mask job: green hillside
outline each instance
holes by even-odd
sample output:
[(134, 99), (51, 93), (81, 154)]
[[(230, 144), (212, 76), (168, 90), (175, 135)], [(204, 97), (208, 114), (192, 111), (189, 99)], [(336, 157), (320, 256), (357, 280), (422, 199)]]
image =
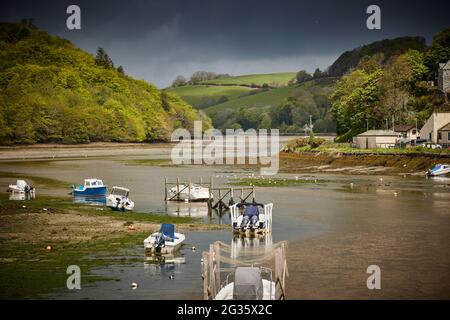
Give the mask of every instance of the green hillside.
[(211, 80), (203, 81), (204, 84), (230, 85), (252, 86), (262, 86), (266, 84), (271, 87), (276, 87), (283, 86), (287, 85), (289, 81), (295, 77), (296, 73), (294, 72), (285, 72), (281, 73), (261, 74), (255, 74), (235, 76), (225, 77)]
[(387, 39), (371, 43), (345, 52), (341, 55), (338, 58), (327, 70), (328, 76), (339, 77), (343, 75), (351, 69), (356, 67), (362, 58), (366, 56), (371, 56), (377, 54), (383, 54), (383, 62), (385, 62), (394, 55), (399, 55), (405, 53), (409, 50), (413, 50), (424, 51), (426, 48), (425, 38), (421, 37), (400, 37), (393, 39)]
[(212, 105), (240, 98), (258, 90), (258, 89), (242, 86), (228, 86), (206, 85), (188, 85), (176, 87), (166, 89), (166, 91), (177, 94), (185, 101), (199, 109), (202, 109)]
[(139, 141), (166, 141), (175, 127), (193, 128), (193, 121), (202, 117), (199, 113), (176, 95), (159, 91), (156, 87), (142, 80), (136, 80), (119, 71), (112, 65), (101, 65), (92, 55), (77, 48), (67, 40), (52, 36), (39, 30), (29, 23), (0, 23), (0, 129), (0, 144), (57, 142), (68, 143), (84, 143), (94, 141)]

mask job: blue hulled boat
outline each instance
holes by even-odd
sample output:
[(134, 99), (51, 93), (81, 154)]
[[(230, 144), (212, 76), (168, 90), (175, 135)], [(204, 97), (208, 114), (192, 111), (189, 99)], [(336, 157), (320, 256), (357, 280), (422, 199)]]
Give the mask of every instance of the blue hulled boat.
[(91, 178), (93, 179), (85, 179), (84, 181), (84, 185), (80, 185), (75, 187), (73, 185), (73, 195), (76, 196), (103, 196), (106, 194), (107, 190), (107, 186), (103, 184), (103, 181), (99, 179)]

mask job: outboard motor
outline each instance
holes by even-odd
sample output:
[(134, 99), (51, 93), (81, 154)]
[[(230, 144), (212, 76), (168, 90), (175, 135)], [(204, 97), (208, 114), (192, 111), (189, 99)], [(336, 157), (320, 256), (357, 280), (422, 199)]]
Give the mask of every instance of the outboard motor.
[(244, 229), (248, 224), (250, 220), (250, 217), (248, 215), (244, 215), (243, 218), (242, 222), (241, 223), (240, 228)]
[(163, 233), (162, 232), (158, 234), (155, 240), (155, 248), (163, 248), (165, 245), (165, 238)]
[(31, 188), (28, 184), (24, 186), (24, 191), (25, 193), (29, 193), (31, 190)]
[(257, 226), (257, 225), (259, 213), (258, 207), (256, 206), (251, 205), (246, 208), (244, 215), (244, 220), (246, 220), (249, 222), (249, 226), (252, 228), (258, 227)]

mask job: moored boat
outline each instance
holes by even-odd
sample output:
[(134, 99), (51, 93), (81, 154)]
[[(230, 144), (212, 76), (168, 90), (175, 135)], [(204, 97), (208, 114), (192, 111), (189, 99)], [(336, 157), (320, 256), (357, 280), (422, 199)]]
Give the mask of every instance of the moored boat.
[(129, 197), (130, 190), (126, 188), (115, 186), (114, 186), (111, 191), (109, 195), (106, 198), (106, 206), (114, 210), (124, 211), (128, 211), (133, 210), (134, 206), (134, 203)]
[(204, 187), (194, 184), (188, 185), (181, 184), (176, 187), (172, 187), (168, 192), (168, 196), (167, 200), (198, 201), (206, 201), (211, 197), (209, 188)]
[(35, 192), (35, 188), (29, 184), (24, 180), (17, 180), (15, 185), (9, 185), (8, 192), (17, 193), (33, 193)]
[(84, 185), (72, 186), (73, 190), (73, 195), (76, 196), (103, 196), (106, 194), (107, 190), (107, 186), (103, 184), (103, 181), (99, 179), (94, 178), (84, 179)]
[(230, 207), (231, 219), (231, 223), (233, 232), (251, 232), (262, 233), (271, 231), (272, 223), (272, 215), (273, 203), (266, 204), (254, 203), (239, 203), (233, 205)]
[(445, 175), (450, 173), (450, 165), (446, 164), (437, 164), (436, 166), (426, 172), (427, 176), (433, 177), (434, 176), (438, 176)]
[(185, 235), (181, 233), (176, 233), (175, 228), (173, 224), (162, 224), (160, 230), (152, 234), (144, 240), (144, 247), (147, 251), (151, 252), (170, 253), (178, 249), (181, 245), (185, 239)]
[(203, 252), (202, 259), (202, 273), (204, 293), (204, 299), (209, 300), (278, 300), (285, 299), (285, 279), (288, 274), (286, 258), (287, 243), (284, 241), (271, 245), (265, 250), (256, 250), (253, 254), (236, 257), (230, 256), (231, 248), (227, 245), (218, 241), (210, 245), (209, 252)]

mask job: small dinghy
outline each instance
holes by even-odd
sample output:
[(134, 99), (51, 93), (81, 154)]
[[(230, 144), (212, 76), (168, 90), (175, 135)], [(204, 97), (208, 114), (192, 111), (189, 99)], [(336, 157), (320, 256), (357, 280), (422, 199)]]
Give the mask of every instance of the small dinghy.
[(209, 188), (204, 187), (192, 184), (193, 185), (185, 185), (181, 184), (176, 187), (172, 187), (168, 192), (168, 200), (195, 201), (205, 201), (209, 199), (210, 195)]
[(24, 193), (28, 194), (35, 193), (35, 188), (27, 183), (25, 180), (17, 180), (15, 185), (9, 185), (8, 192), (17, 193)]
[(273, 203), (266, 204), (252, 203), (241, 203), (230, 206), (231, 219), (231, 223), (233, 232), (251, 232), (262, 233), (271, 231), (272, 223), (272, 215)]
[(437, 164), (435, 167), (427, 171), (426, 175), (430, 177), (445, 175), (450, 173), (450, 165), (446, 164)]
[(181, 233), (175, 233), (175, 228), (173, 224), (162, 224), (160, 230), (152, 234), (144, 240), (144, 247), (147, 251), (151, 252), (170, 253), (178, 249), (181, 245), (185, 239), (185, 235)]
[(134, 206), (134, 202), (129, 198), (129, 194), (130, 190), (126, 188), (115, 186), (114, 186), (111, 191), (109, 195), (106, 198), (106, 206), (114, 210), (123, 211), (129, 211), (133, 210)]
[(85, 179), (84, 181), (84, 185), (72, 186), (74, 196), (103, 196), (106, 194), (107, 190), (107, 186), (103, 184), (103, 181), (99, 179), (93, 178), (89, 178), (91, 179)]

